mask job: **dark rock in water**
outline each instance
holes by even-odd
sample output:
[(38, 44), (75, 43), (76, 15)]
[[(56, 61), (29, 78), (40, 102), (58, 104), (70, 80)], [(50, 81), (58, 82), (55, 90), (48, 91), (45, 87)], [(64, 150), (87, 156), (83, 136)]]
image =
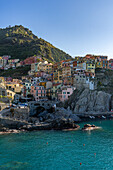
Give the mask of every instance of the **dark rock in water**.
[(91, 127), (93, 125), (87, 124), (85, 124), (84, 127)]
[(97, 127), (94, 125), (92, 125), (92, 127)]
[(68, 129), (73, 128), (71, 129), (79, 128), (79, 125), (77, 125), (70, 119), (63, 119), (65, 118), (61, 119), (58, 118), (58, 119), (53, 120), (51, 123), (52, 130), (53, 129), (60, 130), (64, 129)]
[[(54, 112), (50, 113), (49, 114), (47, 109), (45, 110), (41, 109), (43, 110), (42, 113), (40, 109), (38, 112), (38, 115), (35, 117), (33, 117), (29, 116), (29, 112), (28, 114), (29, 108), (28, 110), (22, 109), (14, 109), (14, 113), (13, 117), (12, 114), (10, 112), (4, 115), (4, 117), (0, 118), (0, 131), (5, 131), (4, 127), (8, 129), (13, 129), (22, 130), (24, 129), (29, 131), (36, 130), (42, 130), (48, 129), (46, 130), (53, 129), (60, 129), (58, 130), (65, 129), (72, 129), (70, 128), (74, 129), (78, 128), (78, 125), (74, 124), (79, 121), (80, 121), (80, 118), (74, 114), (73, 114), (71, 110), (57, 107), (57, 108), (54, 109)], [(35, 108), (38, 109), (38, 107)], [(24, 112), (25, 110), (25, 114)], [(49, 106), (48, 107), (49, 109)]]
[(95, 125), (85, 124), (84, 126), (85, 128), (90, 127), (97, 127)]
[(94, 125), (86, 124), (85, 124), (83, 128), (81, 129), (84, 130), (90, 130), (98, 129), (102, 128)]

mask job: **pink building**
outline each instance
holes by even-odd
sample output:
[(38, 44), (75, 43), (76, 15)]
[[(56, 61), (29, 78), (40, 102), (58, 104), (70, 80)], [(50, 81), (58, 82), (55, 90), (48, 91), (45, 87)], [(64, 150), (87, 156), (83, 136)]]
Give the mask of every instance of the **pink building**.
[(59, 90), (58, 89), (57, 94), (58, 100), (59, 100), (63, 102), (68, 99), (73, 92), (76, 88), (75, 88), (71, 86), (64, 86)]
[(109, 69), (113, 69), (113, 59), (110, 59), (108, 63), (108, 67)]
[(46, 78), (51, 75), (46, 73), (47, 72), (41, 71), (39, 71), (35, 73), (35, 76), (38, 77)]
[(12, 80), (12, 77), (7, 77), (6, 80), (6, 82), (12, 82), (13, 78)]
[(70, 63), (68, 62), (63, 62), (62, 65), (62, 67), (69, 67), (70, 65)]
[(36, 58), (34, 57), (28, 57), (30, 58), (26, 58), (24, 61), (25, 65), (31, 65), (31, 64), (36, 62)]
[(35, 99), (37, 101), (41, 99), (45, 99), (46, 97), (46, 91), (44, 87), (45, 86), (31, 86), (31, 93)]
[(24, 60), (25, 61), (20, 61), (20, 64), (23, 65), (31, 65), (32, 63), (36, 63), (37, 61), (37, 56), (31, 56), (33, 57), (29, 57)]

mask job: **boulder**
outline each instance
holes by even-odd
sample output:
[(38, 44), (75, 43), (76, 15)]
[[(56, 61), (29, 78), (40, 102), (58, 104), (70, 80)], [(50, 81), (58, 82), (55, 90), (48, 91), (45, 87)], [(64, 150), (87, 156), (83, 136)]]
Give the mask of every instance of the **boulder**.
[(79, 128), (79, 125), (76, 125), (72, 119), (68, 119), (62, 118), (63, 119), (57, 118), (59, 119), (54, 119), (51, 123), (52, 128), (57, 130), (68, 129), (72, 128), (73, 129)]
[(87, 131), (94, 130), (102, 128), (94, 125), (86, 124), (85, 124), (83, 128), (82, 129), (83, 131)]

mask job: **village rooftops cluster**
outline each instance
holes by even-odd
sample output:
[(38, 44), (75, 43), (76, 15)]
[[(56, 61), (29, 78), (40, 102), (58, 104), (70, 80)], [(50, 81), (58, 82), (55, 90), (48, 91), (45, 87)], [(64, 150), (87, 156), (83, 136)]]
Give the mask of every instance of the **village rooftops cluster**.
[[(19, 61), (19, 59), (13, 59), (12, 61), (10, 56), (4, 56), (0, 58), (0, 64), (1, 62), (0, 69), (5, 68), (3, 69), (9, 68), (13, 66), (18, 67), (24, 65), (31, 65), (31, 69), (28, 73), (28, 75), (19, 79), (12, 79), (11, 77), (5, 78), (1, 77), (0, 79), (1, 81), (0, 85), (1, 91), (1, 96), (7, 96), (11, 98), (14, 100), (18, 101), (21, 99), (29, 99), (38, 101), (39, 100), (48, 99), (64, 101), (68, 99), (75, 89), (78, 88), (84, 87), (93, 90), (95, 89), (95, 68), (113, 69), (113, 59), (108, 60), (107, 56), (86, 55), (85, 57), (76, 57), (72, 59), (67, 60), (56, 63), (48, 63), (48, 61), (44, 61), (40, 56), (36, 56), (30, 57), (26, 59), (23, 61)], [(4, 61), (6, 60), (7, 62)]]

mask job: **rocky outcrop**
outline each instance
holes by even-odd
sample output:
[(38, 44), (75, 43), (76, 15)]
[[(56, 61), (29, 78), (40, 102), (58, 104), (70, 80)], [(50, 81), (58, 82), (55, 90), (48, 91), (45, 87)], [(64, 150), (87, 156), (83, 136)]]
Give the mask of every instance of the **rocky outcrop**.
[(83, 131), (94, 130), (102, 128), (94, 125), (86, 124), (85, 124), (83, 128), (82, 129)]
[(105, 112), (110, 110), (110, 107), (111, 95), (107, 93), (102, 91), (98, 91), (94, 90), (94, 91), (88, 89), (84, 89), (84, 90), (79, 91), (79, 96), (76, 96), (76, 90), (70, 98), (65, 104), (65, 107), (68, 106), (72, 109), (74, 113), (83, 113), (92, 111), (97, 112)]
[(43, 120), (47, 122), (51, 122), (55, 120), (60, 120), (65, 119), (67, 122), (69, 119), (72, 120), (74, 122), (78, 122), (82, 120), (75, 114), (73, 114), (71, 110), (62, 108), (58, 107), (60, 108), (57, 108), (55, 112), (51, 113), (45, 113), (44, 111), (44, 115), (42, 112), (41, 116)]
[(19, 120), (23, 120), (28, 121), (29, 117), (29, 108), (11, 108), (11, 109), (7, 111), (2, 114), (3, 117), (7, 117)]
[(4, 129), (5, 128), (7, 128), (7, 130), (5, 130), (5, 132), (8, 132), (9, 133), (14, 131), (10, 131), (10, 129), (24, 130), (30, 131), (35, 130), (49, 130), (53, 129), (58, 130), (66, 129), (75, 130), (79, 128), (79, 126), (74, 123), (80, 121), (80, 118), (74, 114), (72, 114), (72, 111), (68, 109), (60, 108), (60, 107), (56, 109), (56, 111), (48, 113), (47, 109), (46, 111), (45, 109), (42, 113), (38, 114), (38, 117), (33, 117), (29, 116), (29, 109), (26, 108), (22, 109), (17, 109), (12, 108), (2, 114), (2, 117), (0, 118), (1, 132), (4, 132)]
[(0, 118), (0, 130), (1, 132), (4, 128), (13, 129), (18, 129), (23, 126), (26, 125), (27, 125), (27, 123), (23, 121), (19, 121), (11, 119), (4, 118)]
[(75, 124), (73, 120), (71, 119), (63, 119), (57, 118), (59, 119), (54, 119), (51, 123), (52, 130), (53, 129), (59, 130), (68, 129), (73, 129), (71, 130), (76, 129), (77, 129), (81, 126)]

